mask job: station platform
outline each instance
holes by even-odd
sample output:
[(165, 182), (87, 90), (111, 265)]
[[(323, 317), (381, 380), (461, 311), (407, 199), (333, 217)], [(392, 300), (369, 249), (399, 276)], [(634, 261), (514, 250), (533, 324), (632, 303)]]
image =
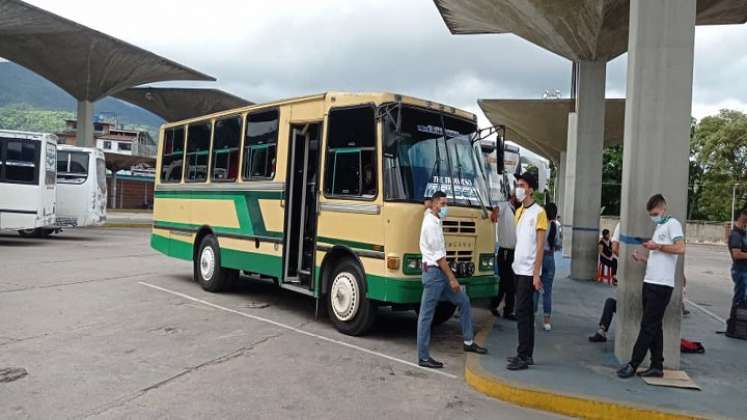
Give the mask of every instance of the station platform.
[(587, 338), (596, 331), (605, 298), (615, 297), (615, 288), (603, 283), (569, 280), (570, 260), (558, 255), (556, 275), (553, 287), (552, 331), (546, 333), (542, 328), (541, 304), (536, 318), (535, 365), (524, 371), (513, 372), (506, 369), (506, 358), (515, 354), (517, 335), (515, 322), (500, 318), (481, 332), (478, 338), (492, 352), (486, 356), (468, 355), (465, 373), (466, 381), (476, 389), (490, 396), (521, 405), (577, 417), (594, 418), (745, 418), (744, 391), (747, 387), (747, 342), (728, 338), (715, 332), (724, 329), (724, 325), (705, 312), (702, 308), (688, 307), (691, 313), (683, 318), (682, 338), (702, 342), (707, 351), (703, 354), (682, 354), (681, 367), (702, 390), (675, 389), (648, 385), (639, 377), (623, 380), (615, 375), (620, 364), (614, 354), (614, 319), (606, 343), (590, 343)]
[(107, 219), (103, 227), (115, 227), (126, 228), (133, 227), (150, 228), (152, 224), (153, 216), (152, 210), (138, 210), (116, 209), (117, 210), (107, 209)]

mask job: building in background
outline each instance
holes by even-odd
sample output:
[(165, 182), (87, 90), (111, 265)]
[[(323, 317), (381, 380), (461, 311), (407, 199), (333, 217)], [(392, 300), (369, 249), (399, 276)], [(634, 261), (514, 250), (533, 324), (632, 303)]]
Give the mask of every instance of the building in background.
[[(96, 141), (96, 147), (104, 152), (107, 157), (107, 179), (108, 197), (107, 208), (142, 209), (152, 208), (155, 169), (147, 164), (136, 164), (127, 169), (117, 171), (116, 178), (112, 176), (110, 161), (116, 155), (139, 156), (155, 158), (157, 145), (150, 133), (146, 130), (126, 129), (123, 125), (118, 123), (115, 115), (99, 114), (94, 117), (94, 137)], [(59, 144), (77, 145), (77, 119), (66, 120), (66, 128), (62, 131), (57, 133)], [(116, 186), (111, 184), (116, 181)]]

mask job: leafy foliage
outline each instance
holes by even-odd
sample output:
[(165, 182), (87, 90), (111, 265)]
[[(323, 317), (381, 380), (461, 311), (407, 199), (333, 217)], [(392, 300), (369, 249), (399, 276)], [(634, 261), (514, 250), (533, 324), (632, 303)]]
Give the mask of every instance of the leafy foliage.
[[(731, 216), (732, 187), (738, 183), (736, 206), (737, 210), (747, 206), (747, 114), (734, 110), (721, 110), (718, 115), (705, 117), (699, 122), (693, 119), (691, 127), (689, 173), (688, 188), (688, 220), (727, 221)], [(602, 198), (603, 214), (618, 215), (620, 210), (622, 171), (622, 146), (615, 146), (604, 149)]]
[(66, 111), (52, 111), (35, 108), (28, 105), (12, 105), (10, 106), (0, 107), (0, 128), (4, 129), (53, 133), (64, 129), (65, 125), (65, 119), (74, 119), (74, 114)]

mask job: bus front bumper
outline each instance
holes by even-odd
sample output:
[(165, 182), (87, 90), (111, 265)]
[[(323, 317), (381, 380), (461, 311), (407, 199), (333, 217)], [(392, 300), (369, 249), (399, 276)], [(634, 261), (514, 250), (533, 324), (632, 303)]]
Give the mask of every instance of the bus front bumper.
[[(420, 303), (422, 292), (422, 286), (421, 279), (417, 277), (399, 278), (368, 275), (367, 280), (368, 291), (366, 296), (370, 299), (388, 303), (405, 304), (413, 304)], [(496, 297), (498, 289), (497, 277), (493, 274), (468, 277), (464, 277), (458, 278), (459, 284), (463, 286), (471, 300), (484, 299)]]

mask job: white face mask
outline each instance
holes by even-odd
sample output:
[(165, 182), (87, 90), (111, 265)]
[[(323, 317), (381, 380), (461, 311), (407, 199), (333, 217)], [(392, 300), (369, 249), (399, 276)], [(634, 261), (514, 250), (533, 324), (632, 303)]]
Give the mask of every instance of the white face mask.
[(515, 194), (516, 198), (519, 202), (523, 202), (526, 197), (526, 191), (525, 189), (521, 187), (517, 187), (515, 190)]

